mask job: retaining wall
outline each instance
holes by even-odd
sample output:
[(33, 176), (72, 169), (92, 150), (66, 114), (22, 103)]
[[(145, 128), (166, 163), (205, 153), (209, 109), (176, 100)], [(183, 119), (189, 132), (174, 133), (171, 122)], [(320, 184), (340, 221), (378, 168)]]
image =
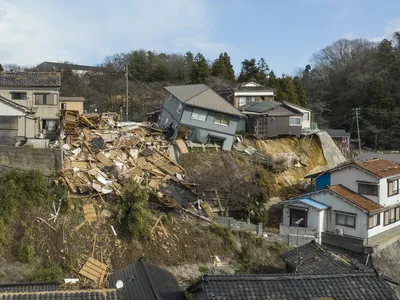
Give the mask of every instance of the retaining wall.
[(45, 175), (50, 175), (62, 168), (61, 150), (58, 148), (34, 148), (26, 147), (4, 146), (0, 146), (0, 165), (5, 167), (14, 168), (21, 170), (37, 169), (42, 170)]

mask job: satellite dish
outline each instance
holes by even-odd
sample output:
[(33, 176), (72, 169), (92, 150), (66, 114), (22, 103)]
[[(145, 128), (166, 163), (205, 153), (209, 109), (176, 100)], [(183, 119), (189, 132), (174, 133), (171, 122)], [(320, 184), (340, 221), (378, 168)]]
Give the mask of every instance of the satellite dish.
[(116, 288), (119, 289), (123, 288), (124, 285), (122, 280), (118, 280), (116, 283)]

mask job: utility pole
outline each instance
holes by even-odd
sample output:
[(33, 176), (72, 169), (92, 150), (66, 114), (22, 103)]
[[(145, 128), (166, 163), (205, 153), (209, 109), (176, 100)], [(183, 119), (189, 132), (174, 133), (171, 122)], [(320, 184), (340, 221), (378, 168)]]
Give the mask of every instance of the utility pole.
[(360, 137), (359, 122), (358, 116), (359, 110), (361, 108), (355, 108), (356, 120), (357, 129), (358, 139), (359, 150), (359, 154), (361, 154), (361, 142)]
[[(129, 112), (129, 96), (128, 79), (128, 65), (126, 65), (126, 75), (125, 73), (126, 81), (126, 122), (130, 121), (129, 120), (128, 116)], [(121, 117), (122, 119), (122, 114)]]
[(378, 134), (376, 131), (375, 136), (375, 151), (377, 151), (378, 141)]

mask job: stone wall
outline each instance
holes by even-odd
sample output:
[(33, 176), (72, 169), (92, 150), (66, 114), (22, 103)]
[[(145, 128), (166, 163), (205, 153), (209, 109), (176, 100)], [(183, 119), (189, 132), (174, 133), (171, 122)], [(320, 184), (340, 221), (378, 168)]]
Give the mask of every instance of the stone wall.
[(45, 175), (50, 175), (61, 169), (62, 165), (61, 150), (56, 148), (36, 148), (24, 147), (4, 146), (0, 146), (0, 166), (15, 168), (21, 170), (37, 169), (42, 170)]

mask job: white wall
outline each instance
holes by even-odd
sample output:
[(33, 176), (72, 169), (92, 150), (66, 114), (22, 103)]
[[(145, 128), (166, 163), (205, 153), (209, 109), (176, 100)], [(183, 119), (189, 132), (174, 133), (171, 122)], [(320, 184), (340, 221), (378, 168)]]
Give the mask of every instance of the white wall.
[[(312, 199), (313, 199), (331, 207), (330, 210), (326, 211), (326, 216), (327, 222), (326, 231), (330, 232), (334, 232), (335, 228), (343, 228), (345, 235), (353, 236), (361, 238), (367, 238), (367, 230), (368, 222), (367, 214), (354, 205), (350, 204), (339, 198), (327, 192), (321, 192), (312, 195)], [(336, 218), (333, 210), (341, 211), (353, 214), (356, 214), (356, 224), (355, 228), (344, 226), (336, 225)]]
[(24, 116), (25, 114), (24, 112), (13, 107), (2, 102), (0, 102), (0, 116)]
[[(331, 185), (336, 185), (340, 184), (352, 190), (358, 194), (358, 182), (356, 181), (361, 181), (379, 183), (379, 178), (376, 177), (370, 174), (358, 169), (353, 166), (349, 166), (340, 170), (335, 171), (331, 173)], [(380, 192), (378, 192), (379, 198), (377, 196), (365, 195), (364, 196), (378, 203), (381, 196)]]
[(302, 128), (311, 128), (311, 122), (312, 112), (309, 110), (302, 108), (298, 106), (292, 106), (288, 103), (286, 104), (291, 107), (292, 107), (301, 112), (304, 114), (305, 113), (309, 113), (309, 117), (308, 120), (304, 120), (303, 118), (302, 124)]
[[(383, 178), (385, 179), (380, 179), (380, 185), (379, 194), (380, 204), (384, 206), (389, 206), (397, 204), (400, 204), (400, 194), (395, 195), (388, 197), (388, 188), (387, 179), (389, 178)], [(400, 181), (399, 179), (399, 183), (400, 185)]]
[(288, 208), (286, 205), (283, 209), (283, 211), (282, 224), (285, 225), (289, 226), (290, 224), (290, 208), (293, 208), (298, 207), (301, 209), (308, 209), (307, 214), (307, 228), (313, 228), (317, 229), (318, 227), (318, 211), (313, 208), (301, 203), (291, 203)]

